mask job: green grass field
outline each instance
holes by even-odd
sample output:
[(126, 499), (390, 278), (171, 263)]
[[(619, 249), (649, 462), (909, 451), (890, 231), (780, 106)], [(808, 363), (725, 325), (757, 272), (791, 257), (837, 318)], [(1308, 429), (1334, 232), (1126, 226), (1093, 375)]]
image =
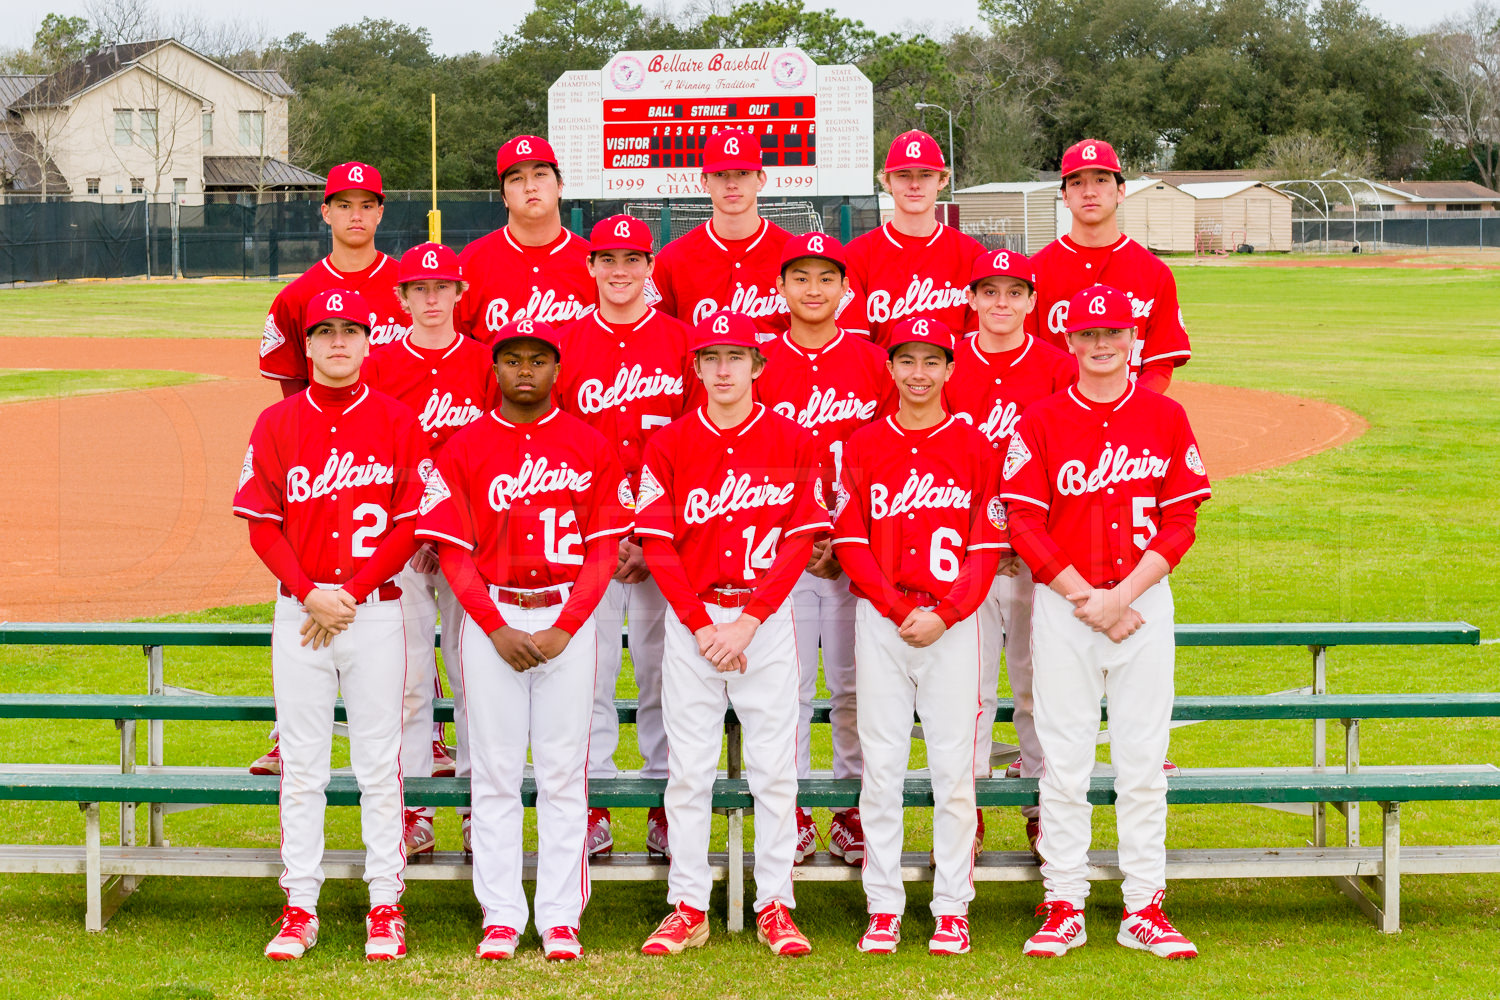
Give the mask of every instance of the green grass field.
[(222, 280), (180, 282), (140, 281), (61, 283), (1, 291), (9, 320), (2, 335), (25, 336), (91, 336), (132, 338), (155, 337), (233, 337), (260, 338), (269, 304), (285, 282)]
[[(411, 957), (389, 968), (360, 961), (364, 891), (359, 883), (328, 883), (322, 898), (323, 940), (304, 962), (274, 967), (259, 956), (283, 897), (273, 882), (149, 878), (99, 937), (82, 931), (82, 880), (50, 876), (0, 876), (0, 899), (19, 920), (0, 945), (6, 996), (143, 998), (608, 997), (1118, 997), (1495, 996), (1500, 934), (1500, 876), (1407, 877), (1403, 884), (1403, 934), (1383, 937), (1328, 883), (1312, 880), (1183, 881), (1169, 887), (1169, 912), (1203, 953), (1193, 964), (1164, 963), (1113, 945), (1119, 885), (1096, 885), (1089, 915), (1094, 942), (1060, 962), (1023, 961), (1018, 948), (1033, 928), (1039, 884), (980, 884), (972, 912), (975, 953), (942, 961), (925, 955), (927, 887), (911, 886), (904, 951), (880, 961), (854, 951), (865, 909), (858, 883), (800, 885), (797, 918), (816, 948), (806, 960), (775, 961), (749, 936), (722, 933), (723, 893), (714, 895), (715, 936), (707, 948), (672, 961), (645, 961), (635, 950), (666, 910), (662, 884), (598, 883), (584, 920), (585, 960), (570, 967), (546, 966), (528, 933), (520, 960), (494, 968), (472, 958), (480, 915), (466, 884), (410, 883)], [(1493, 517), (1500, 419), (1500, 338), (1493, 321), (1500, 271), (1183, 268), (1177, 273), (1196, 356), (1183, 377), (1329, 400), (1363, 415), (1372, 428), (1356, 442), (1278, 470), (1219, 481), (1200, 519), (1199, 542), (1174, 577), (1179, 622), (1468, 619), (1490, 637), (1500, 631), (1500, 544)], [(211, 321), (224, 335), (258, 331), (270, 286), (213, 285), (73, 286), (0, 293), (46, 321), (52, 333), (90, 333), (93, 308), (129, 311), (136, 335), (199, 335), (170, 322), (194, 296), (225, 295)], [(1500, 681), (1500, 645), (1475, 648), (1333, 649), (1329, 685), (1338, 691), (1495, 690)], [(138, 651), (23, 647), (0, 650), (7, 690), (139, 692), (145, 683)], [(1433, 722), (1372, 721), (1362, 727), (1365, 764), (1500, 762), (1500, 721)], [(1172, 758), (1183, 766), (1309, 763), (1308, 724), (1206, 724), (1174, 729)], [(1309, 682), (1309, 656), (1299, 650), (1182, 650), (1177, 689), (1185, 694), (1272, 692)], [(1168, 846), (1300, 846), (1310, 834), (1309, 819), (1250, 807), (1173, 809)], [(5, 723), (5, 760), (111, 762), (117, 735), (108, 723)], [(168, 652), (168, 682), (227, 695), (269, 692), (265, 652), (178, 650)], [(1500, 843), (1500, 811), (1494, 803), (1415, 805), (1402, 810), (1405, 843)], [(221, 808), (171, 815), (166, 828), (173, 844), (276, 845), (274, 810)], [(169, 726), (167, 763), (243, 765), (265, 748), (259, 725)], [(12, 804), (11, 842), (79, 842), (83, 823), (74, 806)], [(1014, 812), (991, 810), (989, 847), (1021, 849), (1021, 822)], [(354, 811), (330, 811), (329, 846), (358, 846)], [(617, 813), (616, 840), (627, 848), (642, 843), (643, 817)], [(267, 605), (192, 615), (195, 620), (266, 620)], [(1096, 811), (1096, 845), (1114, 847), (1113, 811)], [(927, 816), (910, 814), (909, 844), (927, 843)], [(457, 846), (457, 822), (439, 816), (439, 847)], [(1379, 841), (1372, 809), (1365, 809), (1364, 843)], [(815, 754), (828, 761), (827, 730), (815, 731)]]
[(51, 399), (82, 395), (91, 395), (194, 383), (211, 379), (216, 376), (157, 370), (32, 370), (0, 369), (0, 404), (40, 399)]

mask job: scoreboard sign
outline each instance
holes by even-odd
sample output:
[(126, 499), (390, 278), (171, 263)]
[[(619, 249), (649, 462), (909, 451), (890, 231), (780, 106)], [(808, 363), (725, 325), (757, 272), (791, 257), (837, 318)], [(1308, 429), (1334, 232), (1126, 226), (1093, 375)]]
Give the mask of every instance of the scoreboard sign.
[(559, 78), (549, 90), (549, 140), (559, 156), (566, 196), (605, 199), (629, 197), (702, 198), (702, 153), (707, 136), (724, 128), (740, 128), (756, 136), (768, 181), (763, 195), (868, 195), (874, 186), (872, 85), (855, 66), (818, 66), (799, 49), (733, 49), (618, 52), (601, 71), (571, 71)]

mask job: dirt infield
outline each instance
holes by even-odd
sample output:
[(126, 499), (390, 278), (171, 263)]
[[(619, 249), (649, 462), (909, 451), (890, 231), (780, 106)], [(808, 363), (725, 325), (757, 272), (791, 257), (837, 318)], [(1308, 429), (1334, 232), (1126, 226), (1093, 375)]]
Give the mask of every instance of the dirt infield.
[[(267, 600), (273, 581), (249, 546), (246, 529), (229, 511), (248, 436), (257, 413), (281, 396), (278, 387), (255, 375), (254, 340), (111, 340), (80, 338), (0, 338), (0, 368), (125, 368), (179, 370), (223, 376), (223, 380), (186, 386), (0, 405), (0, 477), (11, 485), (0, 497), (0, 522), (9, 527), (0, 564), (0, 621), (96, 621), (119, 620)], [(1369, 426), (1358, 416), (1337, 406), (1271, 393), (1181, 382), (1171, 392), (1189, 411), (1211, 476), (1220, 478), (1273, 467), (1355, 439)]]

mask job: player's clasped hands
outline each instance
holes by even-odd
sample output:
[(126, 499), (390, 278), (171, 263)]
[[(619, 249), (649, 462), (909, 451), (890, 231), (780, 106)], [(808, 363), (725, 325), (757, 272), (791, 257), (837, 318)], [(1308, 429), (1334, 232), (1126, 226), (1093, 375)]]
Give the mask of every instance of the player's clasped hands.
[(558, 656), (566, 647), (571, 638), (567, 632), (559, 628), (547, 628), (533, 634), (507, 626), (503, 626), (488, 635), (498, 655), (516, 672), (524, 672)]
[(1013, 556), (1008, 558), (1002, 559), (997, 568), (997, 575), (1005, 577), (1014, 577), (1018, 575), (1023, 564), (1020, 556)]
[(1075, 604), (1075, 617), (1097, 632), (1105, 634), (1112, 642), (1119, 643), (1139, 629), (1144, 623), (1143, 617), (1132, 607), (1118, 588), (1091, 588), (1087, 590), (1066, 595), (1067, 599)]
[(760, 622), (752, 616), (742, 614), (735, 621), (719, 625), (706, 626), (696, 631), (695, 635), (702, 655), (721, 673), (737, 672), (744, 673), (748, 665), (745, 652)]
[(925, 648), (938, 640), (947, 630), (946, 624), (935, 612), (918, 608), (912, 611), (907, 617), (899, 629), (899, 635), (912, 648)]
[(640, 583), (650, 575), (641, 545), (622, 539), (619, 548), (617, 568), (612, 580), (628, 584)]
[(409, 565), (414, 572), (425, 574), (434, 574), (439, 572), (440, 566), (439, 560), (433, 545), (423, 545), (410, 560)]
[(806, 567), (806, 572), (817, 578), (831, 580), (837, 578), (841, 572), (841, 568), (833, 553), (830, 538), (820, 538), (814, 544), (813, 552)]
[(300, 629), (302, 646), (312, 645), (313, 650), (329, 646), (337, 634), (345, 630), (354, 621), (357, 603), (352, 596), (342, 589), (336, 590), (314, 589), (308, 594), (304, 604), (308, 614)]

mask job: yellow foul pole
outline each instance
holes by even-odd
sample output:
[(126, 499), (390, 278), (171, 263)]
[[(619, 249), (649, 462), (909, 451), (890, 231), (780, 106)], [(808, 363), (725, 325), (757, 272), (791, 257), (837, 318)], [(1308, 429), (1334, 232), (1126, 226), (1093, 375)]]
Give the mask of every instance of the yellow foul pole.
[(437, 131), (436, 94), (431, 93), (431, 166), (432, 188), (432, 207), (428, 213), (429, 235), (429, 242), (441, 243), (441, 213), (437, 206)]

